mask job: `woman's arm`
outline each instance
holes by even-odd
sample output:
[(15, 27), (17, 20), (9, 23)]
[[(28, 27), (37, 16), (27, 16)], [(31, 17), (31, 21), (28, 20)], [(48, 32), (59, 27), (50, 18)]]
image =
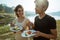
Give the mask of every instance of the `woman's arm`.
[(15, 26), (13, 21), (12, 23), (11, 21), (10, 25), (11, 27)]
[(33, 23), (29, 21), (27, 21), (26, 26), (30, 27), (29, 28), (29, 29), (33, 29)]
[(15, 25), (14, 21), (13, 23), (12, 21), (10, 24), (11, 27), (14, 27)]

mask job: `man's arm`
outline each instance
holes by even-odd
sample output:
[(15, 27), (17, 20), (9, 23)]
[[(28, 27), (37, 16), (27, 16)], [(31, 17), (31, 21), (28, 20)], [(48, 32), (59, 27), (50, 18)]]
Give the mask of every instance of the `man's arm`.
[(51, 29), (51, 32), (54, 37), (52, 39), (56, 40), (57, 36), (57, 29)]
[(37, 31), (36, 33), (36, 37), (40, 36), (43, 37), (50, 39), (52, 39), (56, 40), (57, 36), (57, 30), (55, 29), (51, 29), (51, 34), (47, 34)]

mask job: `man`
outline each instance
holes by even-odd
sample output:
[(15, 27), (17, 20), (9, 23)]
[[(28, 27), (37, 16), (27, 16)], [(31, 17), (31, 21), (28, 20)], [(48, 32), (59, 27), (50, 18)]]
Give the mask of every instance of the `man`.
[(47, 0), (35, 0), (35, 4), (36, 6), (35, 11), (36, 9), (36, 14), (40, 14), (39, 15), (35, 17), (34, 28), (37, 32), (34, 34), (36, 34), (33, 39), (34, 40), (50, 40), (51, 39), (56, 40), (57, 36), (56, 24), (56, 20), (52, 17), (46, 14), (45, 13), (46, 9), (47, 10), (49, 3)]

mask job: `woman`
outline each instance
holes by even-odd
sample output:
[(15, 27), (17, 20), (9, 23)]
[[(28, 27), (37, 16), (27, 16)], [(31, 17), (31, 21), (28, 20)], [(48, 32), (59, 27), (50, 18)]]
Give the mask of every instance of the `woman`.
[(17, 17), (11, 24), (11, 26), (15, 26), (16, 25), (20, 27), (21, 25), (22, 27), (20, 31), (15, 33), (15, 39), (18, 40), (27, 40), (27, 38), (25, 38), (21, 37), (22, 30), (24, 30), (28, 27), (29, 29), (32, 24), (27, 18), (25, 18), (24, 14), (24, 10), (22, 6), (20, 5), (19, 5), (14, 9), (16, 10), (14, 10)]

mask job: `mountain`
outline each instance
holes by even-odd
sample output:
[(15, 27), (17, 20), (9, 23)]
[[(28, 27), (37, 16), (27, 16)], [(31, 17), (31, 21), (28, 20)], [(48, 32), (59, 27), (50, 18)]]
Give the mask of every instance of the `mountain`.
[[(25, 11), (25, 15), (27, 16), (31, 16), (36, 15), (35, 12), (27, 11)], [(60, 16), (60, 11), (56, 12), (46, 13), (49, 15), (56, 16)]]
[(27, 11), (25, 11), (25, 16), (31, 16), (35, 15), (35, 12)]
[[(47, 13), (47, 14), (53, 17), (57, 20), (60, 20), (60, 11), (56, 12)], [(35, 12), (26, 11), (25, 14), (25, 16), (30, 18), (30, 19), (36, 16)]]
[(49, 13), (49, 15), (56, 16), (60, 16), (60, 11), (56, 12)]

